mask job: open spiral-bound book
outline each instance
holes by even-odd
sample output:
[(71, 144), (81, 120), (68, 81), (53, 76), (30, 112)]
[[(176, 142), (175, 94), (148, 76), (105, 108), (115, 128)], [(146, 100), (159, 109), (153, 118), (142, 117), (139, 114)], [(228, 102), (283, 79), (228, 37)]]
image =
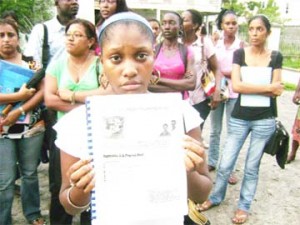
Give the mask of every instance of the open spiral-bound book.
[(92, 214), (92, 224), (111, 225), (119, 224), (128, 225), (183, 225), (183, 217), (187, 212), (187, 189), (186, 172), (184, 162), (184, 153), (181, 143), (184, 131), (181, 94), (137, 94), (131, 95), (96, 96), (88, 98), (86, 102), (88, 139), (88, 148), (93, 161), (96, 177), (96, 184), (92, 194), (91, 210)]

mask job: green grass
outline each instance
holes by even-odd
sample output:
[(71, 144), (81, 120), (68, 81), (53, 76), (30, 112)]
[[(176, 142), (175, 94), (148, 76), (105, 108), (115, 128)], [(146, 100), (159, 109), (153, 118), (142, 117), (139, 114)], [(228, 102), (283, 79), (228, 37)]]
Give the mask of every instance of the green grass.
[(284, 57), (283, 62), (283, 67), (286, 67), (296, 69), (300, 69), (300, 58), (298, 57)]
[(297, 87), (298, 86), (292, 83), (289, 83), (285, 82), (284, 85), (284, 89), (287, 91), (295, 91)]

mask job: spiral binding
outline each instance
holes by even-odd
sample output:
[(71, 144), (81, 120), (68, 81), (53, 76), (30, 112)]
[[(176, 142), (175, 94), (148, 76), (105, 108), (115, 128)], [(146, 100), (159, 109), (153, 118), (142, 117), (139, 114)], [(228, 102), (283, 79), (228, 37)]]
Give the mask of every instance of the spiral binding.
[[(92, 124), (90, 110), (90, 101), (88, 100), (86, 100), (86, 115), (87, 133), (87, 142), (88, 152), (89, 156), (93, 158), (93, 148), (92, 131), (91, 133), (92, 128)], [(91, 219), (96, 221), (97, 215), (95, 208), (96, 210), (96, 203), (95, 192), (93, 189), (91, 192)], [(94, 161), (91, 162), (94, 163)], [(94, 168), (94, 165), (93, 166)]]

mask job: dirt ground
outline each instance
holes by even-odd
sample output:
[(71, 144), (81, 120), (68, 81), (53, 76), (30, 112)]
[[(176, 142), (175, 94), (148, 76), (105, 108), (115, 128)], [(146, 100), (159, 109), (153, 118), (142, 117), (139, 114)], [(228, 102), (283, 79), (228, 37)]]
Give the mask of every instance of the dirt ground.
[[(300, 225), (300, 183), (299, 179), (300, 175), (300, 154), (292, 164), (288, 164), (284, 170), (277, 165), (275, 158), (265, 154), (262, 160), (260, 171), (260, 177), (258, 186), (254, 201), (252, 205), (250, 219), (244, 224), (251, 225)], [(248, 144), (246, 143), (239, 158), (237, 168), (237, 175), (240, 179), (238, 184), (228, 187), (227, 194), (225, 200), (220, 206), (213, 208), (205, 213), (209, 218), (212, 225), (226, 225), (231, 224), (231, 219), (236, 209), (239, 196), (239, 191), (243, 174), (244, 157)], [(279, 118), (290, 132), (293, 123), (297, 107), (293, 104), (291, 100), (293, 92), (284, 92), (282, 96), (278, 98), (278, 104)], [(41, 205), (42, 213), (48, 221), (49, 198), (48, 185), (48, 164), (42, 164), (39, 168), (40, 183)], [(14, 202), (13, 215), (14, 225), (20, 225), (27, 224), (22, 213), (22, 209), (20, 203), (20, 199), (17, 195)], [(209, 142), (209, 127), (210, 121), (208, 120), (204, 128), (204, 136), (206, 141)], [(74, 225), (79, 223), (75, 217)], [(215, 172), (210, 173), (214, 179)], [(224, 141), (224, 137), (222, 137), (222, 144)]]

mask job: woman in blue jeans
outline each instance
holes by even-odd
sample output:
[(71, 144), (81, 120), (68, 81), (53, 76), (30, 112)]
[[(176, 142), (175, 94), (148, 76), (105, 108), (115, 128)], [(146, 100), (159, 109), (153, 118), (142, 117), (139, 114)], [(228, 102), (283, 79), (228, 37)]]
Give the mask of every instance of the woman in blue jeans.
[[(18, 169), (20, 171), (21, 181), (21, 200), (24, 214), (29, 224), (41, 225), (45, 222), (41, 215), (40, 208), (39, 186), (37, 169), (40, 159), (40, 151), (42, 144), (44, 133), (44, 128), (43, 123), (39, 122), (39, 104), (43, 99), (43, 91), (41, 85), (36, 88), (27, 88), (24, 84), (18, 92), (11, 93), (6, 83), (8, 81), (16, 83), (16, 75), (9, 68), (7, 72), (8, 76), (0, 81), (1, 90), (0, 97), (1, 114), (0, 119), (0, 224), (7, 225), (12, 224), (11, 212), (13, 203), (16, 174)], [(9, 62), (25, 68), (30, 69), (30, 63), (25, 62), (20, 52), (18, 51), (19, 41), (18, 26), (11, 20), (5, 19), (0, 21), (0, 60)], [(4, 113), (4, 109), (6, 105), (21, 101), (21, 104), (9, 111)], [(1, 77), (7, 73), (2, 72)]]
[[(238, 95), (237, 93), (233, 92), (232, 87), (231, 75), (232, 69), (232, 63), (233, 55), (234, 51), (238, 49), (243, 46), (243, 42), (237, 37), (238, 25), (238, 18), (234, 11), (223, 9), (219, 14), (217, 20), (216, 19), (218, 29), (222, 31), (222, 36), (217, 42), (215, 46), (216, 52), (216, 56), (220, 73), (221, 73), (223, 86), (227, 86), (229, 94), (228, 98), (223, 100), (217, 107), (216, 109), (211, 111), (210, 116), (211, 126), (210, 135), (210, 139), (208, 155), (208, 161), (209, 171), (214, 171), (217, 167), (219, 157), (220, 143), (220, 139), (222, 130), (223, 120), (224, 114), (226, 114), (226, 127), (228, 127), (229, 120)], [(232, 173), (228, 181), (230, 184), (234, 184), (237, 182), (237, 178)]]
[(271, 32), (271, 26), (268, 18), (263, 15), (257, 15), (250, 19), (248, 25), (248, 29), (250, 46), (243, 49), (239, 49), (234, 52), (232, 76), (233, 90), (239, 94), (229, 122), (228, 135), (218, 169), (215, 185), (212, 193), (207, 201), (200, 205), (200, 210), (204, 211), (214, 206), (218, 205), (224, 200), (228, 183), (226, 183), (233, 169), (240, 151), (247, 137), (251, 133), (250, 140), (250, 144), (246, 155), (244, 171), (244, 175), (240, 192), (240, 197), (237, 209), (231, 221), (235, 224), (243, 224), (248, 218), (250, 207), (255, 194), (258, 180), (259, 168), (265, 145), (271, 136), (275, 129), (276, 105), (276, 96), (280, 96), (284, 88), (281, 79), (282, 55), (277, 51), (272, 51), (266, 48), (266, 41)]

